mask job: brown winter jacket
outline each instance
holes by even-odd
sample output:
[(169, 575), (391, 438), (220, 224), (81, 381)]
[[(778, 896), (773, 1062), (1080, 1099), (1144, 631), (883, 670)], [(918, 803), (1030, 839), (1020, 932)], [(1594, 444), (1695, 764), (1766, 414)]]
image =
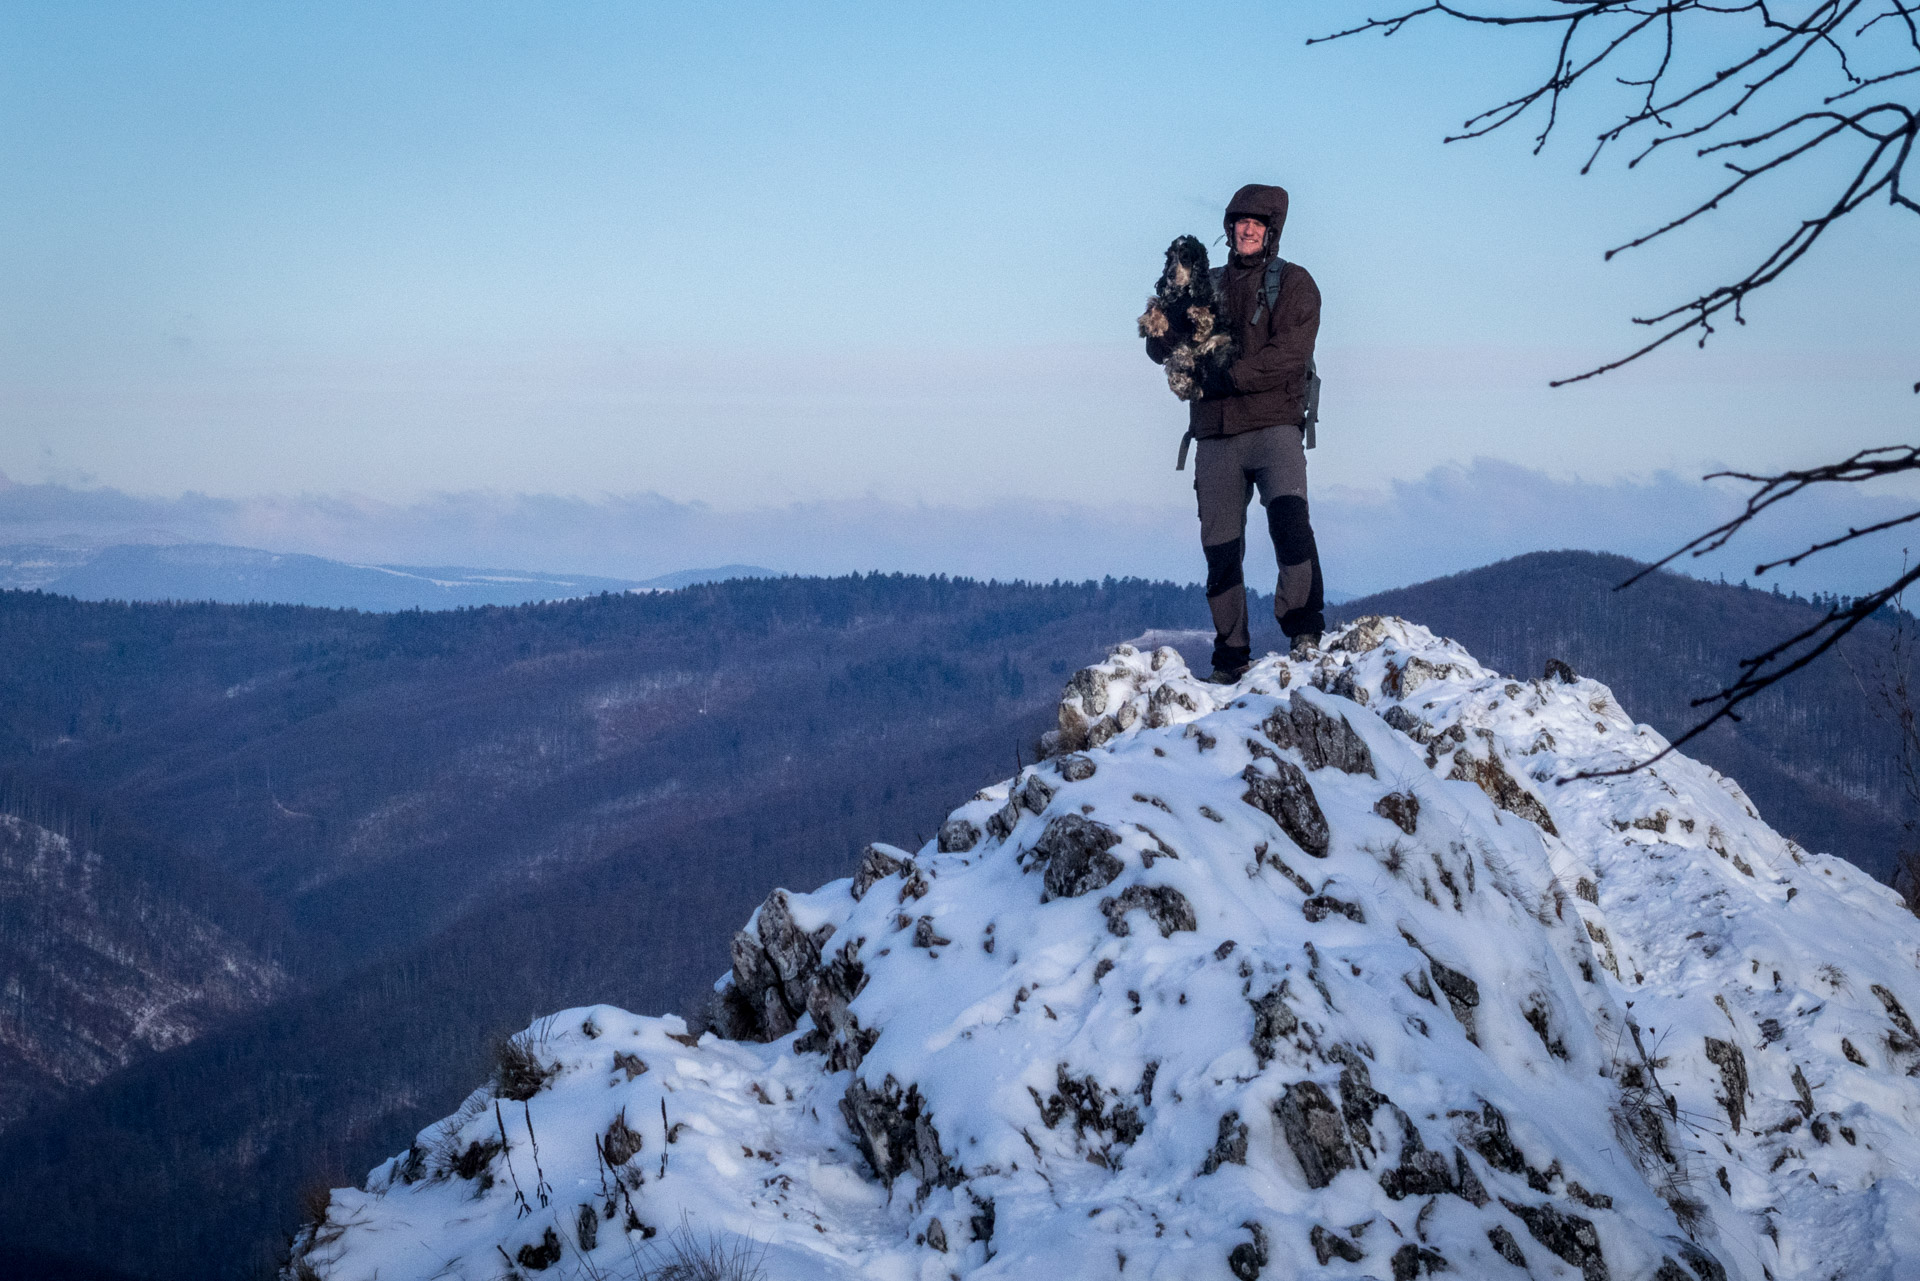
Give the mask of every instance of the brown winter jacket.
[[(1269, 315), (1258, 304), (1265, 266), (1275, 252), (1287, 214), (1288, 195), (1281, 187), (1251, 184), (1240, 189), (1227, 206), (1223, 220), (1230, 242), (1234, 220), (1249, 215), (1266, 219), (1272, 230), (1264, 255), (1245, 263), (1231, 254), (1224, 278), (1228, 314), (1239, 355), (1229, 371), (1235, 394), (1190, 401), (1190, 432), (1198, 438), (1234, 435), (1278, 425), (1299, 426), (1304, 422), (1308, 364), (1312, 357), (1320, 316), (1320, 293), (1311, 275), (1299, 264), (1290, 264), (1285, 271), (1278, 304)], [(1147, 355), (1162, 364), (1171, 349), (1161, 339), (1147, 339)]]

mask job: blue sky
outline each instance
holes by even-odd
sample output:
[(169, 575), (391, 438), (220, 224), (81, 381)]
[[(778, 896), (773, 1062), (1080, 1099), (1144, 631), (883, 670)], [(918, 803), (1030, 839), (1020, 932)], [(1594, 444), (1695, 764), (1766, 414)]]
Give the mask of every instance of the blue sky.
[[(1789, 184), (1670, 244), (1603, 264), (1601, 251), (1673, 214), (1711, 175), (1674, 161), (1576, 176), (1594, 114), (1535, 159), (1522, 133), (1442, 147), (1440, 137), (1533, 71), (1527, 39), (1431, 30), (1307, 49), (1305, 36), (1350, 22), (1354, 6), (413, 4), (219, 5), (13, 3), (0, 19), (0, 470), (22, 491), (73, 498), (72, 522), (12, 520), (0, 493), (0, 535), (79, 529), (103, 490), (139, 498), (147, 536), (187, 536), (190, 492), (247, 510), (328, 512), (324, 548), (311, 520), (222, 527), (261, 546), (396, 559), (415, 546), (369, 512), (509, 511), (527, 494), (618, 519), (641, 496), (737, 518), (741, 531), (813, 520), (805, 556), (776, 532), (727, 556), (794, 570), (908, 568), (1013, 574), (1161, 572), (1190, 531), (1185, 479), (1169, 469), (1183, 416), (1131, 333), (1167, 240), (1186, 230), (1212, 237), (1226, 196), (1243, 181), (1280, 182), (1295, 196), (1282, 252), (1312, 269), (1327, 299), (1320, 360), (1329, 385), (1315, 490), (1361, 511), (1451, 476), (1476, 478), (1472, 506), (1526, 505), (1519, 492), (1665, 492), (1614, 545), (1644, 554), (1709, 511), (1707, 490), (1665, 490), (1717, 465), (1787, 467), (1910, 436), (1919, 415), (1916, 220), (1873, 209), (1752, 306), (1750, 326), (1589, 385), (1548, 392), (1545, 380), (1624, 351), (1640, 334), (1626, 318), (1685, 298), (1802, 211)], [(611, 563), (577, 564), (584, 545), (502, 515), (484, 540), (456, 521), (435, 536), (457, 559), (646, 576), (700, 548), (609, 537)], [(1405, 567), (1357, 530), (1328, 554), (1330, 578), (1357, 589), (1388, 585)], [(1604, 527), (1543, 511), (1510, 530), (1496, 551), (1603, 538)], [(1076, 543), (1052, 514), (1062, 504), (1128, 517), (1152, 534)], [(1461, 569), (1491, 545), (1440, 522), (1418, 560)], [(956, 532), (893, 543), (827, 513), (865, 510)]]

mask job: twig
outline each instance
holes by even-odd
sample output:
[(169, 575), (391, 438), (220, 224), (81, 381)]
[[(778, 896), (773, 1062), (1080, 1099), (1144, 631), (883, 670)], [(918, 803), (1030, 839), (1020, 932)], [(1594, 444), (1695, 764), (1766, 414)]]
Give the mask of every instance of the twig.
[(545, 1179), (538, 1152), (537, 1138), (531, 1119), (530, 1102), (523, 1099), (523, 1107), (530, 1140), (531, 1149), (536, 1165), (537, 1182), (536, 1192), (542, 1208), (546, 1208), (550, 1203), (552, 1189)]
[(504, 1122), (497, 1098), (494, 1102), (494, 1109), (502, 1143), (502, 1150), (515, 1191), (515, 1195), (518, 1207), (516, 1218), (525, 1217), (533, 1212), (524, 1195), (518, 1182), (511, 1158), (511, 1146), (504, 1127)]
[[(1613, 83), (1638, 91), (1616, 120), (1599, 130), (1580, 172), (1586, 174), (1609, 146), (1639, 145), (1627, 168), (1675, 144), (1693, 143), (1696, 158), (1752, 153), (1761, 157), (1750, 164), (1725, 163), (1733, 178), (1679, 216), (1606, 252), (1607, 259), (1695, 223), (1762, 178), (1853, 143), (1865, 148), (1825, 185), (1824, 205), (1792, 227), (1745, 273), (1635, 323), (1661, 331), (1630, 353), (1550, 384), (1559, 387), (1621, 368), (1690, 333), (1703, 345), (1724, 315), (1743, 325), (1745, 300), (1795, 266), (1827, 231), (1875, 197), (1919, 215), (1920, 204), (1902, 188), (1920, 135), (1920, 100), (1889, 97), (1843, 112), (1833, 108), (1869, 91), (1912, 90), (1920, 78), (1920, 28), (1912, 0), (1814, 0), (1797, 17), (1782, 16), (1768, 0), (1554, 0), (1540, 8), (1504, 12), (1464, 7), (1440, 0), (1308, 39), (1309, 45), (1371, 33), (1391, 38), (1416, 21), (1431, 18), (1496, 29), (1558, 28), (1550, 65), (1532, 86), (1468, 118), (1447, 143), (1485, 137), (1538, 110), (1545, 116), (1532, 144), (1538, 154), (1562, 122), (1564, 99), (1611, 70)], [(1865, 36), (1884, 21), (1904, 27), (1906, 46), (1864, 43)], [(1755, 19), (1759, 27), (1725, 59), (1727, 28)], [(1776, 122), (1736, 136), (1726, 136), (1755, 115), (1771, 108)], [(1643, 54), (1653, 66), (1642, 75), (1624, 65)], [(1714, 68), (1676, 76), (1676, 68), (1701, 66)], [(1839, 80), (1831, 90), (1817, 87), (1821, 76)]]

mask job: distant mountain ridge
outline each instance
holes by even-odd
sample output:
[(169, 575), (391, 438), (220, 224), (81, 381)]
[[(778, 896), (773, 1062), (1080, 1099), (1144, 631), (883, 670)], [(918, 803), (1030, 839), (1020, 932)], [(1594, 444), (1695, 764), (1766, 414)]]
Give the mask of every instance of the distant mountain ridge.
[(0, 588), (38, 589), (91, 601), (209, 601), (232, 604), (266, 603), (390, 612), (412, 609), (437, 610), (486, 605), (514, 605), (613, 592), (670, 590), (742, 577), (778, 577), (777, 571), (743, 564), (680, 571), (641, 580), (586, 575), (465, 567), (351, 563), (299, 553), (281, 553), (217, 544), (120, 544), (94, 550), (42, 544), (0, 547)]

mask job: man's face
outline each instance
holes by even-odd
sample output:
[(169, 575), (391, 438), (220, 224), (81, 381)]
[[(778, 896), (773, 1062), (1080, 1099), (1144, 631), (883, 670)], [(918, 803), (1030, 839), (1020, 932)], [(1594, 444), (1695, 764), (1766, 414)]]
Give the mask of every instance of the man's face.
[(1258, 254), (1264, 245), (1267, 228), (1265, 223), (1256, 218), (1244, 217), (1235, 221), (1233, 228), (1233, 247), (1235, 252), (1243, 256), (1252, 256)]

